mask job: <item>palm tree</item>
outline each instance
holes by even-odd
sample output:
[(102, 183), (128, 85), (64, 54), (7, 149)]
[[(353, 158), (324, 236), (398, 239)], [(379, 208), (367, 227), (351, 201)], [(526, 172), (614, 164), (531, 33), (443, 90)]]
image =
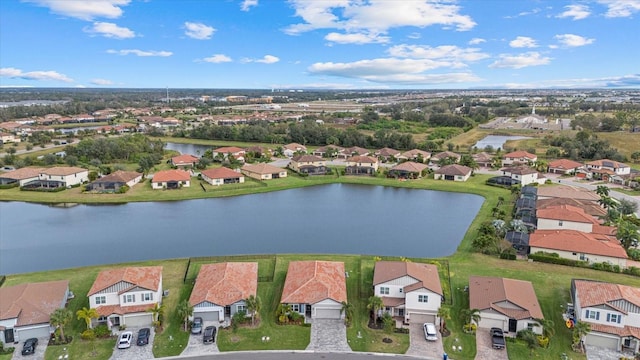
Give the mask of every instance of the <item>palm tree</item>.
[(158, 325), (156, 326), (161, 326), (161, 320), (164, 314), (164, 310), (165, 310), (164, 304), (156, 303), (155, 304), (155, 305), (146, 311), (152, 313), (153, 322), (154, 322)]
[(292, 310), (292, 309), (291, 305), (287, 304), (282, 304), (282, 303), (278, 305), (276, 312), (278, 318), (278, 322), (281, 323), (287, 323), (289, 319), (289, 314)]
[(474, 323), (478, 324), (481, 319), (480, 310), (476, 309), (467, 309), (465, 308), (460, 312), (460, 316), (463, 321), (467, 325)]
[(536, 319), (536, 320), (541, 326), (543, 330), (543, 336), (547, 338), (551, 338), (555, 333), (555, 324), (552, 320), (548, 319)]
[(252, 320), (252, 326), (256, 325), (254, 324), (255, 317), (259, 317), (259, 313), (261, 309), (262, 305), (261, 300), (259, 296), (250, 295), (246, 300), (245, 298), (245, 302), (247, 309), (251, 316)]
[(188, 323), (189, 317), (193, 316), (193, 312), (194, 308), (193, 307), (187, 299), (184, 299), (183, 301), (179, 303), (177, 308), (176, 310), (181, 319), (183, 319), (184, 323), (184, 330), (187, 331), (188, 329)]
[(573, 343), (574, 347), (579, 345), (582, 341), (585, 336), (591, 331), (591, 327), (589, 323), (583, 322), (576, 322), (573, 328)]
[(602, 196), (600, 200), (598, 200), (598, 202), (602, 207), (606, 209), (611, 208), (615, 208), (617, 204), (616, 200), (613, 199), (613, 198), (606, 196)]
[(441, 306), (438, 310), (437, 316), (439, 317), (440, 321), (440, 331), (443, 333), (447, 331), (446, 326), (446, 320), (450, 320), (450, 309), (446, 307)]
[(617, 210), (623, 215), (630, 215), (638, 211), (638, 204), (635, 202), (625, 199), (620, 199), (617, 206)]
[(353, 304), (342, 301), (341, 304), (342, 305), (341, 310), (341, 314), (344, 313), (345, 315), (344, 321), (346, 326), (350, 326), (351, 323), (353, 318), (354, 313), (354, 309)]
[(624, 220), (620, 222), (617, 230), (616, 237), (620, 242), (623, 247), (627, 250), (631, 247), (637, 245), (640, 240), (640, 235), (638, 232), (638, 226), (629, 221)]
[(384, 306), (383, 303), (382, 299), (379, 297), (374, 295), (370, 297), (368, 301), (367, 308), (368, 309), (373, 312), (373, 316), (374, 324), (377, 324), (378, 312)]
[(54, 327), (60, 329), (59, 336), (60, 342), (65, 342), (66, 338), (64, 334), (64, 327), (71, 321), (72, 317), (72, 313), (69, 309), (63, 308), (58, 308), (51, 314), (50, 319), (50, 324)]
[(76, 314), (78, 320), (84, 320), (88, 329), (92, 328), (91, 323), (93, 318), (98, 318), (99, 314), (97, 313), (96, 309), (83, 307), (83, 308), (77, 311)]
[(597, 194), (602, 197), (608, 197), (609, 195), (610, 190), (607, 186), (603, 185), (598, 185), (595, 190), (596, 194)]

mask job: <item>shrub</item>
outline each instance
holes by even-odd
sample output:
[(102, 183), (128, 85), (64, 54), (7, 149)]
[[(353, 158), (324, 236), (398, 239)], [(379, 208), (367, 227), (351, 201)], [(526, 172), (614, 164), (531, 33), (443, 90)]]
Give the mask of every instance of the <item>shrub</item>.
[(516, 260), (517, 256), (517, 255), (513, 253), (504, 252), (500, 254), (500, 258), (503, 259), (512, 260)]
[(472, 323), (468, 324), (465, 324), (463, 327), (463, 332), (470, 334), (474, 334), (476, 332), (477, 326), (476, 324)]
[(640, 268), (635, 267), (631, 266), (622, 270), (622, 273), (635, 276), (640, 276)]
[(539, 346), (545, 348), (547, 348), (549, 344), (550, 339), (547, 337), (540, 335), (537, 336), (538, 344)]
[(90, 340), (96, 337), (96, 335), (93, 329), (88, 329), (84, 331), (83, 331), (81, 335), (81, 338), (84, 340)]
[(121, 194), (123, 194), (127, 192), (130, 188), (128, 185), (124, 185), (120, 187), (116, 193)]
[(109, 337), (111, 334), (111, 332), (106, 324), (104, 324), (96, 326), (94, 330), (96, 337), (101, 338)]

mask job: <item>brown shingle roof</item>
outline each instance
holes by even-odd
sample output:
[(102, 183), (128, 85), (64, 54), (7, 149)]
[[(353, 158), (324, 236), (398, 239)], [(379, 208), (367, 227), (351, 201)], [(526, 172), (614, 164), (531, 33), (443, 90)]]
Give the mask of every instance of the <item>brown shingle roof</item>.
[(349, 147), (344, 149), (344, 153), (347, 155), (351, 155), (353, 154), (360, 155), (364, 155), (362, 156), (369, 154), (370, 152), (369, 150), (361, 147), (355, 146), (351, 147)]
[(0, 173), (0, 178), (4, 178), (16, 180), (21, 180), (36, 177), (38, 177), (41, 172), (45, 169), (43, 168), (29, 167), (25, 167), (16, 170), (4, 173)]
[(613, 257), (626, 259), (627, 255), (625, 249), (617, 242), (604, 235), (580, 232), (576, 230), (537, 230), (529, 236), (529, 246), (553, 250), (558, 250)]
[(380, 149), (374, 153), (377, 155), (386, 157), (393, 156), (397, 155), (401, 152), (398, 150), (386, 147), (381, 149)]
[(435, 173), (450, 176), (465, 176), (471, 173), (472, 169), (466, 166), (456, 164), (452, 164), (450, 165), (446, 165), (436, 170)]
[(326, 299), (330, 299), (338, 302), (347, 301), (345, 270), (343, 262), (321, 261), (294, 261), (289, 263), (288, 271), (286, 277), (282, 294), (281, 303), (299, 303), (314, 304)]
[(162, 274), (162, 266), (152, 266), (150, 267), (127, 267), (117, 268), (101, 271), (96, 278), (87, 296), (90, 296), (120, 282), (126, 282), (139, 287), (150, 290), (157, 291), (160, 285)]
[(258, 271), (258, 263), (238, 262), (227, 262), (223, 263), (207, 264), (201, 266), (193, 289), (189, 300), (190, 304), (194, 306), (205, 301), (221, 306), (228, 306), (257, 293)]
[(550, 185), (546, 186), (542, 186), (538, 187), (538, 197), (563, 198), (571, 198), (581, 200), (587, 200), (596, 201), (600, 199), (599, 195), (589, 190), (581, 188), (564, 185)]
[(50, 321), (50, 316), (54, 311), (62, 306), (68, 290), (69, 280), (54, 281), (35, 283), (28, 283), (0, 288), (0, 321), (10, 319), (17, 318), (17, 325), (22, 326), (46, 323)]
[(92, 183), (109, 182), (122, 182), (126, 183), (142, 175), (141, 173), (130, 171), (126, 171), (118, 170), (95, 181)]
[[(544, 317), (531, 282), (505, 278), (491, 277), (471, 276), (469, 282), (469, 300), (471, 309), (487, 310), (492, 309), (498, 312), (517, 319), (528, 319), (526, 318), (541, 319)], [(521, 309), (516, 309), (500, 306), (501, 303), (506, 301), (519, 307)]]
[(526, 151), (516, 151), (503, 155), (503, 159), (510, 158), (526, 158), (531, 160), (536, 159), (537, 159), (537, 156)]
[(422, 155), (423, 160), (428, 160), (431, 156), (431, 154), (432, 153), (417, 149), (412, 149), (401, 154), (400, 157), (413, 158), (415, 158), (419, 156), (417, 155)]
[(314, 155), (297, 155), (292, 158), (292, 161), (299, 162), (317, 162), (326, 161), (322, 158)]
[(242, 152), (246, 151), (245, 150), (241, 148), (237, 147), (221, 147), (214, 150), (212, 151), (215, 153), (221, 153), (226, 154), (230, 153), (232, 154)]
[(493, 157), (492, 155), (485, 152), (479, 152), (481, 153), (473, 154), (472, 157), (476, 162), (489, 162), (493, 161)]
[(588, 214), (595, 217), (598, 217), (606, 215), (606, 210), (599, 205), (592, 201), (588, 200), (584, 200), (568, 198), (551, 198), (547, 199), (538, 199), (536, 203), (537, 209), (543, 209), (550, 206), (569, 205), (581, 208)]
[(572, 170), (580, 167), (584, 165), (583, 164), (569, 159), (557, 159), (559, 160), (554, 160), (548, 163), (548, 167), (553, 169)]
[(450, 151), (445, 151), (443, 152), (442, 152), (432, 156), (431, 159), (436, 160), (440, 160), (446, 158), (452, 157), (453, 158), (460, 159), (461, 157), (461, 155)]
[(172, 158), (171, 160), (174, 165), (181, 165), (197, 163), (199, 160), (199, 158), (195, 156), (188, 154), (185, 154), (173, 157)]
[(83, 168), (75, 167), (53, 167), (51, 168), (46, 168), (42, 169), (41, 173), (46, 175), (57, 176), (64, 176), (76, 174), (82, 172), (87, 172), (88, 170)]
[(405, 292), (415, 290), (423, 287), (437, 294), (443, 295), (442, 289), (437, 266), (430, 264), (417, 263), (397, 261), (379, 261), (375, 263), (373, 283), (374, 286), (383, 283), (405, 276), (409, 276), (415, 279), (416, 283), (409, 285), (405, 287)]
[(306, 150), (306, 147), (303, 145), (296, 143), (291, 143), (283, 146), (284, 149), (286, 149), (294, 151), (302, 150)]
[(224, 167), (219, 167), (221, 168), (216, 168), (204, 170), (201, 173), (211, 179), (223, 179), (236, 178), (245, 177), (241, 174), (231, 169)]
[(402, 163), (395, 166), (390, 169), (391, 170), (396, 170), (412, 172), (421, 172), (427, 168), (429, 167), (425, 164), (408, 161), (403, 163)]
[(247, 164), (243, 165), (241, 169), (247, 171), (254, 173), (261, 174), (261, 175), (268, 174), (280, 173), (280, 172), (284, 171), (284, 169), (268, 164), (264, 163), (260, 163), (258, 164)]
[(152, 181), (153, 183), (172, 181), (189, 181), (191, 177), (189, 172), (183, 170), (177, 169), (170, 170), (163, 170), (158, 172), (154, 174)]
[(581, 307), (590, 307), (607, 304), (619, 300), (625, 300), (632, 304), (640, 307), (640, 288), (624, 285), (590, 280), (574, 279), (573, 283), (575, 287), (577, 295), (580, 300)]
[(363, 156), (358, 155), (350, 157), (345, 161), (349, 162), (360, 163), (366, 163), (375, 164), (379, 162), (376, 158), (368, 156)]

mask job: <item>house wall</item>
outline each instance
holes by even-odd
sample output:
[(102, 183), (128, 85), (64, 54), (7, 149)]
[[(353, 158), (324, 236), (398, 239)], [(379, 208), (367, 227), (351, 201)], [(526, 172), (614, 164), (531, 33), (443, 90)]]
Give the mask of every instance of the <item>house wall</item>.
[(89, 181), (88, 176), (88, 171), (83, 171), (78, 173), (64, 176), (65, 175), (48, 175), (43, 173), (39, 175), (39, 180), (46, 180), (59, 181), (63, 182), (67, 186), (72, 186), (76, 185), (81, 184)]
[[(412, 314), (427, 314), (436, 315), (441, 305), (442, 298), (440, 294), (435, 293), (424, 288), (405, 293), (405, 323), (409, 323)], [(427, 295), (427, 302), (419, 302), (420, 295)]]
[(542, 230), (553, 230), (557, 229), (564, 230), (576, 230), (588, 233), (591, 233), (593, 228), (593, 223), (585, 223), (553, 219), (538, 218), (537, 223), (537, 229)]
[[(218, 186), (220, 185), (224, 185), (224, 181), (225, 179), (218, 178), (214, 179), (210, 178), (207, 176), (203, 174), (202, 177), (207, 183)], [(238, 179), (237, 177), (238, 183), (244, 183), (244, 176), (238, 174)]]
[(131, 180), (126, 183), (129, 187), (131, 187), (139, 183), (142, 179), (142, 175), (140, 175)]
[(202, 302), (202, 303), (194, 305), (193, 317), (202, 317), (206, 321), (220, 321), (220, 319), (224, 319), (224, 307), (213, 304), (209, 302)]
[[(486, 328), (497, 327), (501, 329), (506, 333), (508, 333), (509, 327), (509, 317), (506, 316), (493, 310), (482, 310), (480, 313), (481, 318), (479, 323), (477, 324), (479, 328)], [(517, 321), (516, 332), (527, 329), (530, 324), (535, 324), (531, 330), (536, 334), (542, 334), (542, 327), (535, 320), (531, 319), (522, 319)], [(514, 333), (510, 333), (510, 335), (515, 335)]]
[(595, 263), (608, 262), (614, 265), (618, 265), (621, 267), (626, 267), (626, 259), (619, 258), (615, 258), (607, 256), (584, 253), (577, 252), (575, 253), (568, 251), (564, 251), (560, 250), (543, 248), (539, 247), (531, 246), (530, 249), (530, 253), (534, 253), (540, 251), (551, 253), (557, 253), (560, 257), (573, 260), (580, 260), (581, 255), (583, 255), (587, 258), (589, 263)]
[[(380, 297), (406, 298), (404, 292), (403, 294), (403, 289), (405, 286), (413, 284), (417, 282), (416, 279), (409, 276), (402, 276), (402, 277), (383, 283), (374, 286), (374, 295)], [(380, 288), (389, 288), (389, 294), (383, 294), (380, 292)]]
[[(615, 310), (609, 307), (603, 307), (588, 307), (580, 309), (579, 318), (582, 321), (591, 323), (596, 324), (600, 324), (619, 328), (623, 328), (625, 325), (638, 327), (638, 318), (636, 315), (634, 320), (623, 313)], [(619, 315), (621, 319), (619, 324), (617, 321), (612, 321), (611, 315), (618, 317)], [(597, 318), (593, 319), (592, 317), (595, 312)], [(588, 311), (591, 317), (586, 316)]]
[(534, 173), (530, 174), (521, 175), (517, 174), (512, 174), (509, 176), (513, 179), (518, 180), (520, 181), (522, 186), (528, 185), (529, 184), (536, 183), (538, 178), (537, 173)]
[(342, 306), (341, 304), (333, 300), (329, 299), (324, 300), (319, 302), (311, 305), (312, 307), (312, 318), (328, 318), (322, 314), (326, 314), (328, 312), (332, 313), (331, 314), (330, 318), (337, 319), (344, 319), (344, 313), (340, 313)]
[[(162, 189), (166, 187), (167, 186), (167, 182), (152, 182), (151, 185), (152, 185), (152, 189)], [(190, 187), (190, 180), (186, 181), (182, 181), (182, 186), (185, 187)]]

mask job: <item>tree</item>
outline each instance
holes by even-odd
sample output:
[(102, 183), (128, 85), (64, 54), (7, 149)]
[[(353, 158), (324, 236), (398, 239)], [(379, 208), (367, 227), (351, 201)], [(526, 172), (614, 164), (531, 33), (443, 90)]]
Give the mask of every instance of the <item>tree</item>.
[(555, 335), (555, 324), (552, 320), (548, 319), (544, 318), (546, 319), (536, 319), (537, 322), (541, 325), (543, 332), (543, 336), (549, 338), (550, 338)]
[(155, 303), (155, 305), (146, 311), (152, 313), (153, 322), (155, 323), (158, 328), (162, 325), (162, 319), (164, 314), (164, 310), (165, 310), (164, 304), (161, 305), (160, 303)]
[(442, 306), (439, 307), (437, 315), (440, 320), (440, 329), (441, 333), (447, 332), (446, 323), (447, 325), (446, 320), (450, 320), (450, 309), (446, 307)]
[(607, 209), (611, 208), (615, 208), (617, 204), (616, 200), (608, 196), (601, 196), (600, 200), (598, 200), (598, 202), (603, 208)]
[(189, 299), (184, 299), (183, 301), (179, 303), (176, 310), (180, 318), (183, 319), (184, 323), (184, 330), (187, 331), (188, 329), (188, 324), (189, 316), (190, 318), (193, 314), (193, 307), (188, 300)]
[(526, 330), (522, 330), (517, 333), (517, 338), (523, 340), (526, 344), (530, 352), (530, 356), (532, 355), (533, 351), (538, 345), (538, 340), (534, 332), (528, 329), (524, 329)]
[(623, 215), (630, 215), (638, 211), (638, 204), (635, 202), (630, 200), (624, 199), (619, 199), (618, 201), (617, 210)]
[(574, 347), (575, 347), (579, 346), (582, 342), (585, 336), (591, 331), (591, 327), (589, 323), (585, 322), (578, 322), (574, 324), (574, 325), (572, 333), (572, 343)]
[(256, 325), (255, 324), (255, 317), (259, 317), (259, 313), (261, 310), (262, 304), (261, 300), (259, 296), (250, 295), (246, 300), (245, 298), (245, 303), (248, 311), (251, 317), (252, 322), (252, 326)]
[(395, 325), (395, 321), (389, 312), (385, 312), (384, 313), (381, 318), (382, 318), (383, 328), (386, 333), (390, 333), (392, 332)]
[(342, 305), (341, 310), (341, 314), (345, 314), (344, 322), (347, 327), (351, 325), (353, 318), (354, 312), (354, 308), (353, 304), (342, 301), (341, 304)]
[(88, 329), (92, 328), (91, 324), (92, 320), (99, 317), (99, 315), (96, 310), (97, 309), (83, 307), (83, 308), (77, 311), (76, 314), (78, 320), (84, 320)]
[(278, 318), (278, 322), (282, 324), (287, 323), (289, 319), (289, 314), (292, 310), (292, 309), (291, 305), (287, 304), (282, 304), (282, 303), (278, 305), (276, 312), (276, 314)]
[(631, 158), (634, 162), (638, 162), (640, 159), (640, 151), (635, 151), (637, 152), (633, 152), (630, 157), (631, 157)]
[(51, 314), (50, 319), (50, 324), (59, 330), (59, 340), (62, 342), (66, 342), (66, 338), (64, 334), (64, 327), (71, 321), (72, 317), (72, 313), (69, 309), (65, 308), (58, 308)]
[(627, 250), (632, 247), (637, 245), (640, 239), (640, 235), (638, 232), (639, 227), (629, 221), (624, 220), (619, 223), (617, 230), (616, 237), (620, 242), (623, 247)]
[(480, 310), (476, 309), (468, 309), (464, 308), (460, 313), (460, 317), (463, 322), (468, 325), (473, 323), (478, 324), (481, 319)]
[(382, 299), (379, 297), (374, 295), (374, 296), (369, 297), (367, 307), (367, 309), (373, 312), (373, 316), (374, 324), (378, 323), (377, 322), (378, 316), (378, 311), (384, 306), (383, 303)]
[(596, 194), (597, 194), (602, 197), (608, 197), (610, 192), (610, 188), (604, 185), (598, 185), (595, 190)]

